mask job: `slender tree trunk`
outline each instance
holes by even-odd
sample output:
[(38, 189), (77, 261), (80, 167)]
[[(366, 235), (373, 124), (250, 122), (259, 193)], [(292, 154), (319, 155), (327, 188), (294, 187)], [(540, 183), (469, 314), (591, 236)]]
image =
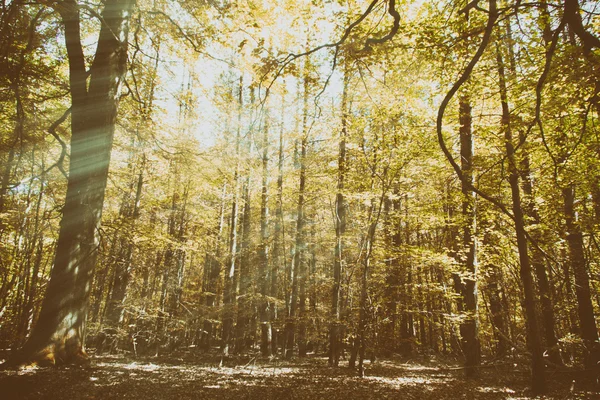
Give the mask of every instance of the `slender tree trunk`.
[(305, 208), (306, 175), (307, 165), (308, 137), (308, 108), (309, 88), (308, 65), (306, 67), (304, 82), (304, 100), (303, 123), (303, 136), (301, 142), (299, 191), (298, 196), (295, 254), (294, 255), (294, 265), (297, 269), (299, 291), (298, 322), (298, 349), (299, 357), (305, 357), (307, 352), (307, 343), (306, 334), (307, 330), (306, 295), (307, 269), (306, 236), (305, 227), (306, 223)]
[[(121, 257), (118, 258), (115, 267), (115, 272), (111, 296), (108, 302), (107, 316), (108, 324), (112, 327), (118, 327), (123, 320), (125, 299), (132, 270), (133, 244), (129, 238), (121, 237)], [(122, 214), (123, 218), (131, 220), (127, 227), (129, 233), (134, 231), (136, 221), (139, 216), (139, 207), (141, 198), (143, 183), (143, 179), (144, 161), (142, 161), (136, 182), (135, 189), (135, 196), (133, 204), (124, 204), (122, 209), (125, 210)], [(129, 203), (129, 198), (124, 200)]]
[[(556, 364), (562, 364), (558, 346), (558, 341), (555, 331), (555, 319), (552, 301), (550, 284), (547, 273), (543, 254), (535, 248), (531, 251), (531, 262), (537, 279), (540, 296), (544, 336), (550, 361)], [(524, 196), (524, 213), (530, 223), (539, 226), (540, 220), (533, 198), (533, 186), (530, 167), (530, 158), (527, 148), (526, 137), (520, 134), (521, 147), (523, 151), (522, 159), (520, 164), (522, 180), (521, 184)], [(510, 19), (506, 22), (506, 37), (509, 61), (508, 78), (512, 84), (517, 84), (516, 64)], [(552, 34), (550, 30), (546, 4), (542, 4), (543, 39), (547, 47), (550, 43)], [(542, 233), (538, 229), (531, 232), (532, 239), (539, 243), (542, 239)]]
[[(236, 336), (237, 340), (236, 353), (242, 353), (247, 349), (248, 324), (250, 320), (252, 307), (249, 299), (251, 283), (250, 262), (251, 211), (250, 194), (250, 172), (248, 168), (245, 172), (246, 176), (242, 191), (243, 200), (242, 225), (240, 247), (239, 280), (238, 311), (236, 325)], [(247, 137), (246, 151), (249, 155), (252, 140), (251, 131)]]
[(298, 161), (300, 169), (299, 174), (299, 184), (297, 209), (296, 236), (292, 266), (292, 283), (290, 305), (288, 320), (286, 324), (286, 358), (292, 358), (295, 341), (295, 331), (297, 325), (298, 327), (298, 348), (300, 357), (306, 356), (306, 323), (305, 319), (306, 303), (306, 280), (305, 243), (305, 235), (304, 231), (305, 221), (304, 211), (306, 178), (306, 159), (308, 143), (308, 128), (307, 121), (309, 88), (308, 65), (308, 61), (306, 59), (304, 83), (304, 96), (302, 137), (300, 145), (300, 152)]
[[(558, 365), (562, 365), (555, 328), (555, 319), (550, 282), (547, 274), (544, 256), (539, 250), (533, 249), (531, 253), (531, 261), (537, 280), (539, 289), (545, 342), (548, 349), (549, 358), (551, 362)], [(525, 205), (524, 210), (525, 214), (530, 220), (533, 225), (540, 226), (540, 217), (535, 206), (533, 198), (533, 186), (531, 176), (529, 155), (527, 151), (525, 140), (522, 140), (524, 152), (521, 164), (522, 182), (522, 187), (525, 200)], [(531, 232), (532, 239), (539, 244), (543, 240), (542, 233), (537, 229)]]
[(204, 328), (202, 344), (206, 350), (210, 348), (214, 333), (213, 320), (215, 319), (214, 312), (218, 299), (218, 289), (220, 285), (219, 281), (221, 273), (221, 239), (224, 227), (224, 222), (227, 184), (223, 184), (220, 209), (218, 218), (219, 222), (218, 228), (215, 234), (212, 254), (207, 254), (207, 259), (205, 275), (205, 285), (204, 289), (206, 305), (208, 309), (208, 315), (204, 322)]
[[(272, 298), (279, 298), (278, 275), (281, 265), (286, 266), (285, 257), (285, 252), (283, 248), (283, 180), (284, 152), (284, 126), (285, 104), (285, 90), (282, 96), (282, 107), (281, 124), (279, 134), (278, 165), (277, 192), (277, 196), (275, 222), (274, 236), (273, 259), (271, 270), (270, 290)], [(272, 337), (272, 355), (277, 354), (278, 342), (277, 344), (278, 332), (276, 329)], [(277, 320), (277, 304), (273, 303), (271, 321)]]
[(404, 285), (405, 289), (406, 309), (402, 316), (402, 328), (401, 332), (402, 348), (404, 355), (408, 356), (412, 354), (415, 334), (414, 323), (415, 295), (414, 294), (413, 281), (414, 277), (413, 271), (412, 260), (409, 252), (409, 248), (412, 244), (411, 239), (411, 225), (408, 218), (409, 213), (408, 196), (405, 194), (403, 203), (404, 205), (404, 234), (403, 242), (404, 248), (402, 256), (402, 267), (405, 278)]
[(494, 335), (496, 340), (495, 357), (502, 357), (508, 352), (509, 344), (506, 339), (505, 315), (505, 311), (501, 299), (501, 288), (502, 283), (497, 270), (499, 268), (493, 265), (488, 265), (486, 269), (492, 271), (487, 288), (488, 295), (490, 306), (491, 321), (494, 329)]
[(390, 255), (390, 259), (387, 264), (385, 292), (385, 317), (389, 322), (383, 322), (383, 333), (382, 340), (387, 355), (391, 355), (391, 353), (397, 349), (397, 339), (396, 334), (398, 307), (404, 299), (400, 296), (399, 289), (399, 251), (401, 244), (400, 230), (398, 216), (399, 208), (400, 204), (397, 184), (393, 190), (393, 200), (389, 196), (385, 201), (384, 209), (386, 217), (385, 225), (387, 226), (387, 242), (391, 250)]
[(346, 153), (347, 125), (347, 104), (349, 77), (349, 73), (348, 68), (345, 68), (344, 82), (341, 107), (342, 116), (341, 121), (341, 128), (339, 140), (337, 190), (335, 205), (335, 243), (333, 269), (333, 279), (331, 313), (330, 338), (329, 365), (338, 367), (341, 350), (341, 309), (340, 305), (341, 285), (343, 258), (343, 239), (346, 227), (346, 212), (347, 208), (344, 196), (344, 191), (346, 172)]
[(525, 298), (524, 305), (527, 329), (527, 342), (532, 355), (532, 390), (536, 395), (546, 391), (545, 367), (536, 312), (536, 296), (530, 261), (522, 207), (519, 180), (519, 175), (513, 142), (504, 68), (500, 47), (497, 45), (497, 62), (502, 110), (502, 124), (505, 135), (505, 142), (509, 171), (509, 181), (512, 198), (512, 209), (514, 217), (520, 265), (520, 276), (523, 286)]
[(259, 309), (261, 328), (261, 353), (265, 358), (271, 355), (272, 327), (271, 322), (272, 314), (268, 311), (271, 306), (267, 297), (270, 293), (270, 287), (268, 278), (269, 260), (269, 241), (268, 220), (269, 216), (268, 203), (268, 192), (269, 140), (269, 122), (267, 114), (263, 130), (262, 157), (262, 178), (261, 201), (261, 215), (260, 219), (261, 233), (261, 242), (259, 248), (259, 261), (258, 270), (261, 300), (260, 298)]
[[(308, 143), (308, 139), (306, 135), (302, 139), (301, 143), (300, 168), (300, 178), (297, 208), (296, 240), (293, 262), (294, 273), (292, 283), (291, 317), (294, 324), (298, 319), (298, 338), (299, 356), (303, 358), (306, 354), (306, 345), (305, 341), (306, 325), (305, 317), (306, 305), (306, 288), (305, 284), (306, 280), (305, 246), (304, 227), (305, 223), (304, 208), (305, 196), (306, 174), (306, 154)], [(287, 351), (293, 351), (293, 337), (288, 336), (288, 342)]]
[[(168, 234), (172, 242), (168, 243), (165, 251), (162, 266), (162, 281), (159, 304), (159, 315), (156, 324), (156, 332), (158, 339), (157, 346), (167, 341), (167, 328), (168, 322), (172, 314), (170, 298), (171, 292), (174, 287), (173, 282), (174, 278), (173, 269), (177, 262), (177, 249), (174, 243), (177, 239), (177, 215), (180, 199), (180, 195), (174, 186), (171, 201), (171, 206), (168, 224)], [(177, 183), (177, 178), (173, 180)], [(158, 353), (159, 348), (155, 349)]]
[[(101, 310), (105, 289), (107, 285), (107, 279), (110, 279), (110, 263), (106, 261), (101, 263), (96, 268), (94, 279), (92, 298), (94, 299), (91, 306), (91, 318), (92, 322), (102, 321), (104, 316)], [(103, 257), (107, 260), (111, 260), (116, 257), (116, 253), (118, 248), (118, 232), (116, 229), (110, 242), (110, 250), (108, 253), (108, 257)]]
[(247, 346), (247, 327), (250, 319), (251, 305), (248, 297), (250, 294), (250, 256), (249, 252), (250, 244), (250, 228), (251, 224), (250, 217), (251, 213), (250, 206), (250, 200), (249, 177), (243, 185), (243, 205), (240, 248), (239, 271), (238, 312), (236, 322), (236, 353), (243, 353)]
[(577, 307), (580, 325), (581, 337), (585, 344), (587, 353), (584, 361), (586, 368), (591, 369), (596, 367), (600, 353), (598, 347), (598, 335), (591, 296), (589, 277), (584, 252), (583, 237), (575, 211), (575, 184), (563, 189), (564, 210), (567, 232), (567, 239), (569, 254), (569, 262), (575, 278), (575, 291), (577, 299)]
[(168, 308), (169, 316), (172, 317), (178, 313), (180, 307), (184, 284), (186, 259), (187, 254), (183, 246), (186, 240), (186, 226), (187, 208), (189, 197), (189, 191), (191, 183), (187, 182), (185, 185), (181, 200), (181, 204), (180, 209), (175, 211), (173, 226), (173, 232), (172, 237), (179, 245), (174, 250), (173, 256), (174, 258), (173, 263), (175, 267), (174, 282), (171, 290), (169, 294), (169, 304)]
[[(40, 216), (42, 201), (45, 190), (45, 175), (43, 172), (40, 179), (40, 184), (35, 206), (36, 210), (35, 213), (32, 240), (28, 253), (27, 268), (27, 279), (26, 284), (23, 309), (22, 309), (18, 331), (18, 338), (24, 338), (30, 329), (33, 317), (34, 305), (35, 297), (37, 292), (38, 276), (42, 262), (44, 245), (43, 244), (44, 239), (43, 230), (40, 226), (45, 215)], [(41, 169), (44, 170), (45, 166), (42, 159)], [(30, 273), (29, 272), (31, 263), (33, 263), (33, 267)]]
[[(12, 145), (9, 150), (5, 164), (3, 169), (0, 187), (0, 215), (5, 211), (6, 197), (8, 190), (14, 161), (15, 153), (15, 149)], [(4, 228), (4, 221), (0, 221), (0, 234)]]
[(238, 124), (235, 144), (236, 166), (233, 179), (233, 196), (230, 219), (229, 250), (228, 258), (226, 264), (227, 269), (226, 271), (224, 287), (224, 303), (222, 333), (222, 342), (221, 349), (224, 356), (228, 356), (233, 325), (234, 307), (236, 300), (237, 289), (235, 279), (238, 252), (237, 248), (238, 232), (238, 206), (239, 164), (241, 133), (241, 125), (243, 101), (243, 77), (240, 75), (238, 98)]
[(459, 107), (461, 155), (461, 169), (466, 180), (460, 183), (463, 196), (462, 203), (463, 227), (463, 241), (462, 245), (466, 256), (462, 261), (466, 272), (466, 277), (462, 286), (462, 299), (466, 316), (465, 320), (461, 323), (460, 330), (463, 341), (463, 351), (465, 355), (465, 368), (466, 375), (471, 377), (477, 375), (477, 368), (480, 364), (481, 354), (478, 331), (478, 305), (476, 239), (475, 235), (476, 223), (476, 202), (475, 193), (468, 189), (473, 183), (473, 145), (471, 124), (472, 120), (470, 99), (465, 94), (459, 98)]
[(379, 206), (379, 210), (376, 210), (375, 199), (372, 199), (369, 214), (369, 224), (367, 234), (365, 238), (365, 253), (361, 277), (361, 293), (359, 309), (358, 346), (358, 376), (364, 377), (364, 363), (366, 347), (367, 333), (367, 311), (368, 279), (370, 272), (370, 263), (375, 237), (376, 228), (378, 223), (385, 194), (384, 188)]

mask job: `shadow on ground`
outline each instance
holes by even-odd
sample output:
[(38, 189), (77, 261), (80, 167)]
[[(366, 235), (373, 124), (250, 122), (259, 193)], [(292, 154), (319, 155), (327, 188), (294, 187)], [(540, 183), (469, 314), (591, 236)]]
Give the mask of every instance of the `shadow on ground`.
[[(241, 363), (237, 365), (232, 361), (219, 368), (219, 362), (144, 359), (131, 360), (121, 357), (96, 357), (89, 368), (38, 369), (19, 371), (7, 371), (0, 373), (0, 398), (8, 400), (19, 399), (187, 399), (345, 399), (528, 399), (527, 372), (514, 365), (499, 365), (482, 369), (479, 378), (468, 380), (463, 377), (463, 371), (455, 366), (442, 364), (437, 360), (426, 360), (422, 362), (382, 361), (368, 367), (364, 378), (356, 377), (353, 371), (347, 368), (329, 368), (324, 358), (312, 358), (301, 363), (291, 363), (278, 361)], [(600, 398), (600, 394), (578, 384), (574, 375), (556, 373), (550, 376), (551, 392), (547, 399), (583, 399)]]

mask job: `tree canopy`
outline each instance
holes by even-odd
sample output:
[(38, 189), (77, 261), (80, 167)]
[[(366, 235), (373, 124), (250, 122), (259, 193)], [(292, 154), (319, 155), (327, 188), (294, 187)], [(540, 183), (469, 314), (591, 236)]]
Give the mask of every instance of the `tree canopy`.
[(223, 358), (255, 353), (269, 360), (323, 355), (334, 368), (344, 359), (364, 377), (366, 359), (433, 354), (461, 358), (467, 377), (478, 377), (482, 368), (500, 360), (526, 360), (533, 395), (547, 392), (549, 371), (582, 370), (593, 380), (600, 361), (598, 322), (600, 307), (600, 16), (597, 2), (583, 0), (529, 2), (488, 0), (399, 1), (266, 1), (108, 0), (98, 3), (76, 0), (12, 1), (0, 4), (0, 348), (11, 348), (4, 366), (88, 364), (90, 354), (125, 353), (135, 357), (169, 354), (185, 349), (200, 354), (218, 354)]

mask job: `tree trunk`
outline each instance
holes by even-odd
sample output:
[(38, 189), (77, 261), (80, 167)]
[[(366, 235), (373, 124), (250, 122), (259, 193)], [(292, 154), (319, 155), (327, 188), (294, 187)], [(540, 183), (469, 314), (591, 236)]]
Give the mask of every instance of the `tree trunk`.
[[(306, 163), (307, 165), (308, 137), (308, 109), (309, 87), (308, 66), (305, 66), (304, 93), (303, 130), (303, 136), (301, 142), (299, 191), (298, 196), (295, 254), (294, 255), (294, 264), (297, 269), (298, 275), (299, 296), (298, 317), (298, 349), (299, 357), (305, 357), (307, 352), (307, 342), (306, 335), (307, 327), (306, 302), (307, 262), (306, 249), (307, 251), (305, 227), (306, 222), (305, 213)], [(308, 65), (308, 58), (306, 62)]]
[(384, 318), (388, 320), (383, 322), (383, 330), (382, 341), (387, 356), (390, 356), (397, 348), (397, 343), (398, 339), (396, 333), (398, 307), (404, 299), (400, 297), (399, 290), (400, 275), (399, 272), (399, 251), (401, 244), (400, 229), (398, 215), (400, 204), (397, 185), (395, 185), (393, 190), (394, 198), (387, 197), (385, 201), (384, 209), (386, 217), (387, 234), (386, 241), (391, 250), (390, 255), (390, 259), (387, 264), (385, 287), (385, 311)]
[(505, 135), (505, 143), (509, 172), (509, 181), (512, 199), (512, 209), (514, 218), (520, 265), (520, 276), (523, 286), (525, 298), (524, 305), (526, 320), (528, 345), (532, 355), (532, 390), (535, 395), (546, 392), (545, 367), (536, 312), (536, 297), (530, 262), (525, 226), (521, 202), (520, 185), (514, 146), (512, 141), (511, 118), (508, 103), (505, 74), (501, 51), (497, 45), (497, 62), (502, 110), (502, 124)]
[(598, 361), (599, 354), (598, 343), (598, 335), (591, 296), (589, 277), (584, 252), (583, 237), (575, 211), (575, 186), (571, 185), (563, 189), (564, 210), (567, 232), (567, 239), (570, 265), (574, 275), (575, 281), (575, 291), (577, 299), (577, 307), (580, 325), (581, 337), (583, 339), (587, 353), (584, 361), (586, 368), (590, 369), (595, 368)]
[(372, 203), (370, 213), (368, 232), (365, 239), (365, 253), (361, 277), (361, 293), (359, 309), (358, 343), (358, 377), (364, 377), (364, 362), (366, 346), (367, 311), (368, 281), (370, 262), (377, 221), (376, 217), (373, 215), (375, 211), (375, 205), (373, 200)]
[[(247, 347), (248, 323), (250, 319), (252, 306), (249, 299), (251, 283), (250, 260), (251, 213), (250, 194), (250, 172), (248, 167), (245, 172), (246, 177), (242, 187), (243, 204), (240, 248), (239, 279), (238, 312), (236, 323), (236, 353), (243, 353)], [(246, 145), (246, 153), (249, 155), (252, 141), (252, 131), (249, 131)]]
[(473, 145), (471, 124), (472, 120), (470, 99), (464, 95), (459, 98), (460, 137), (461, 169), (466, 180), (461, 182), (461, 188), (463, 196), (462, 201), (463, 227), (463, 249), (466, 256), (461, 262), (464, 266), (466, 274), (462, 287), (462, 297), (466, 319), (461, 323), (460, 330), (463, 341), (463, 351), (465, 355), (465, 371), (467, 376), (472, 377), (477, 375), (477, 368), (480, 364), (481, 354), (478, 331), (478, 304), (477, 279), (476, 240), (475, 236), (476, 222), (476, 200), (474, 192), (469, 189), (473, 182), (473, 168), (472, 164), (473, 154)]
[[(274, 234), (273, 259), (271, 270), (270, 289), (272, 298), (279, 298), (278, 276), (279, 270), (281, 265), (286, 265), (283, 238), (283, 180), (284, 146), (284, 126), (285, 104), (285, 90), (282, 96), (282, 106), (281, 125), (279, 133), (278, 167), (277, 190), (277, 197)], [(277, 330), (272, 336), (272, 355), (277, 354)], [(271, 311), (271, 320), (274, 321), (278, 318), (277, 311), (277, 304), (273, 302), (273, 307)]]
[[(298, 193), (297, 213), (296, 234), (295, 249), (293, 261), (293, 266), (292, 295), (290, 315), (293, 325), (298, 319), (298, 338), (299, 356), (302, 357), (306, 355), (306, 346), (305, 339), (306, 325), (305, 321), (306, 301), (306, 289), (305, 285), (306, 279), (305, 246), (304, 227), (305, 223), (304, 210), (304, 202), (306, 179), (306, 154), (308, 143), (308, 138), (305, 134), (301, 142), (299, 195)], [(293, 347), (294, 343), (293, 336), (288, 336), (288, 341), (287, 350), (293, 353)], [(298, 310), (298, 315), (295, 314)]]
[(235, 155), (237, 160), (232, 184), (233, 196), (230, 219), (229, 250), (228, 258), (226, 264), (227, 269), (226, 272), (224, 286), (224, 301), (221, 350), (224, 356), (228, 356), (231, 339), (231, 334), (233, 326), (234, 307), (236, 300), (237, 291), (235, 277), (237, 267), (238, 213), (238, 208), (239, 163), (241, 132), (241, 125), (243, 101), (243, 76), (240, 76), (239, 82), (238, 101), (238, 124), (235, 145)]
[[(6, 200), (5, 199), (8, 191), (13, 165), (14, 160), (15, 152), (14, 146), (11, 146), (3, 169), (1, 182), (0, 185), (0, 214), (4, 213)], [(4, 228), (4, 222), (0, 219), (0, 233)]]
[[(552, 302), (550, 282), (547, 274), (544, 256), (539, 250), (534, 248), (531, 253), (531, 262), (537, 279), (540, 296), (541, 307), (545, 341), (550, 361), (555, 364), (562, 365), (555, 328), (555, 316)], [(533, 225), (540, 226), (540, 217), (535, 206), (533, 195), (533, 186), (531, 176), (529, 156), (524, 138), (522, 138), (524, 152), (521, 164), (522, 182), (522, 187), (525, 200), (525, 205), (524, 210), (525, 214), (530, 220)], [(532, 239), (539, 244), (543, 240), (542, 233), (537, 229), (531, 232)]]
[(489, 302), (490, 306), (491, 322), (494, 329), (494, 334), (496, 341), (496, 346), (495, 353), (496, 357), (501, 357), (505, 355), (509, 348), (509, 344), (506, 339), (505, 312), (501, 299), (501, 289), (502, 283), (498, 272), (498, 268), (494, 265), (489, 265), (485, 268), (491, 271), (489, 282), (487, 286)]
[(87, 359), (84, 349), (85, 332), (89, 291), (97, 254), (98, 236), (117, 112), (119, 86), (126, 69), (128, 22), (135, 2), (131, 0), (107, 0), (104, 7), (97, 49), (91, 69), (89, 87), (80, 34), (80, 18), (78, 5), (72, 0), (61, 3), (59, 10), (65, 30), (65, 38), (69, 62), (70, 89), (72, 101), (71, 122), (72, 134), (68, 185), (59, 234), (54, 266), (44, 299), (38, 321), (25, 345), (7, 361), (8, 365), (32, 363), (50, 364), (76, 363)]
[(308, 58), (305, 62), (304, 95), (302, 138), (300, 145), (300, 153), (298, 161), (300, 169), (297, 210), (296, 235), (292, 265), (292, 283), (289, 315), (286, 325), (286, 358), (292, 358), (295, 339), (295, 328), (298, 323), (298, 349), (300, 358), (306, 356), (306, 323), (305, 319), (306, 305), (306, 270), (305, 253), (306, 242), (304, 230), (305, 220), (304, 210), (305, 197), (306, 175), (306, 159), (308, 144), (308, 126), (307, 122), (308, 116), (309, 76), (308, 75)]
[(261, 352), (264, 357), (271, 356), (271, 340), (272, 336), (271, 315), (269, 312), (269, 301), (267, 297), (270, 293), (269, 289), (270, 287), (268, 278), (269, 256), (269, 248), (268, 244), (269, 240), (268, 223), (269, 214), (268, 203), (268, 168), (269, 160), (268, 156), (269, 148), (269, 121), (267, 114), (263, 130), (262, 157), (262, 178), (261, 201), (261, 215), (260, 219), (261, 233), (261, 242), (259, 246), (258, 274), (260, 291), (259, 315), (261, 326)]
[(218, 288), (221, 286), (219, 281), (221, 273), (221, 238), (224, 227), (224, 223), (226, 188), (226, 184), (223, 184), (220, 209), (218, 218), (219, 222), (218, 228), (214, 238), (213, 252), (206, 255), (207, 258), (205, 274), (205, 285), (203, 289), (205, 296), (205, 303), (208, 309), (208, 314), (204, 322), (202, 338), (202, 346), (206, 349), (210, 348), (214, 333), (214, 329), (212, 320), (215, 319), (214, 310), (218, 301)]
[[(123, 236), (121, 239), (121, 255), (117, 260), (111, 296), (108, 302), (107, 316), (108, 324), (113, 327), (117, 327), (122, 323), (124, 312), (124, 304), (132, 270), (133, 244), (130, 239)], [(135, 227), (135, 223), (139, 215), (139, 206), (141, 198), (143, 183), (143, 179), (144, 161), (142, 161), (135, 188), (135, 196), (133, 204), (124, 204), (123, 203), (121, 216), (127, 220), (131, 218), (131, 221), (126, 221), (126, 227), (129, 233), (133, 232)], [(129, 202), (129, 199), (125, 199), (125, 203)]]
[(329, 365), (338, 367), (341, 350), (341, 331), (340, 333), (341, 317), (340, 299), (341, 291), (341, 282), (343, 258), (343, 238), (346, 227), (346, 212), (347, 208), (344, 196), (344, 190), (346, 171), (346, 150), (347, 128), (347, 104), (349, 77), (349, 72), (347, 67), (344, 72), (344, 82), (342, 96), (341, 110), (342, 114), (341, 123), (341, 128), (339, 142), (338, 165), (337, 190), (335, 205), (335, 233), (336, 233), (334, 254), (333, 271), (333, 282), (332, 293), (330, 334)]
[[(19, 339), (24, 338), (31, 328), (31, 324), (33, 319), (34, 303), (37, 291), (38, 277), (40, 270), (43, 256), (44, 244), (43, 245), (44, 238), (43, 231), (40, 227), (44, 215), (40, 216), (40, 212), (42, 203), (42, 199), (45, 191), (45, 173), (41, 174), (39, 192), (37, 196), (32, 239), (28, 251), (26, 284), (24, 292), (23, 306), (18, 329), (18, 335)], [(41, 169), (43, 171), (45, 167), (42, 159)], [(33, 269), (30, 268), (33, 261)]]

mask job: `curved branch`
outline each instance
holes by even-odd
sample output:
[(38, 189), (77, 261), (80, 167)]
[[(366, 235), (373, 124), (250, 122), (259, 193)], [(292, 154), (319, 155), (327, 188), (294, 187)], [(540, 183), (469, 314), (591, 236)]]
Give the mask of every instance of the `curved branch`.
[(482, 40), (477, 51), (459, 78), (454, 84), (443, 99), (438, 111), (436, 126), (437, 136), (438, 142), (445, 156), (453, 168), (460, 181), (465, 184), (467, 188), (486, 200), (498, 207), (501, 211), (514, 220), (514, 216), (510, 212), (506, 206), (496, 199), (475, 187), (464, 175), (460, 167), (450, 152), (444, 140), (442, 129), (444, 113), (450, 101), (460, 88), (468, 79), (474, 68), (482, 56), (490, 41), (492, 32), (499, 14), (498, 15), (496, 0), (489, 0), (489, 8), (488, 19)]
[(72, 108), (70, 106), (60, 118), (53, 123), (48, 129), (47, 132), (53, 136), (59, 143), (61, 147), (61, 153), (58, 160), (54, 164), (48, 168), (43, 172), (45, 173), (49, 172), (52, 168), (57, 167), (66, 178), (68, 178), (68, 175), (65, 170), (63, 165), (64, 159), (67, 154), (67, 146), (65, 143), (56, 132), (56, 130), (67, 118), (71, 113)]
[(543, 144), (552, 161), (556, 170), (557, 167), (557, 160), (548, 145), (541, 120), (541, 110), (542, 92), (545, 82), (550, 70), (552, 60), (557, 46), (559, 35), (562, 31), (566, 23), (566, 18), (563, 18), (554, 33), (549, 47), (546, 53), (546, 60), (543, 72), (542, 72), (536, 86), (536, 97), (535, 114), (534, 119), (528, 128), (527, 133), (520, 141), (524, 142), (534, 125), (537, 125), (540, 131)]
[[(436, 124), (436, 129), (438, 142), (445, 156), (453, 168), (460, 181), (465, 183), (467, 188), (494, 205), (515, 223), (515, 217), (502, 202), (475, 187), (464, 175), (461, 169), (446, 146), (442, 130), (443, 119), (445, 110), (450, 101), (463, 84), (467, 81), (475, 66), (483, 54), (489, 43), (495, 23), (499, 16), (496, 3), (496, 0), (489, 0), (490, 9), (488, 16), (488, 20), (481, 43), (476, 53), (459, 78), (454, 84), (444, 98), (439, 109)], [(543, 250), (526, 229), (522, 229), (529, 242), (548, 259), (558, 264), (556, 260)]]
[(579, 37), (583, 44), (584, 53), (589, 54), (593, 48), (600, 48), (600, 39), (585, 29), (580, 12), (580, 8), (578, 0), (565, 0), (564, 11), (564, 20), (566, 20), (573, 32)]
[(367, 38), (365, 45), (364, 50), (371, 50), (371, 44), (381, 44), (389, 40), (395, 36), (399, 29), (400, 23), (400, 15), (395, 8), (395, 0), (389, 0), (388, 12), (394, 19), (393, 26), (388, 34), (380, 38)]

